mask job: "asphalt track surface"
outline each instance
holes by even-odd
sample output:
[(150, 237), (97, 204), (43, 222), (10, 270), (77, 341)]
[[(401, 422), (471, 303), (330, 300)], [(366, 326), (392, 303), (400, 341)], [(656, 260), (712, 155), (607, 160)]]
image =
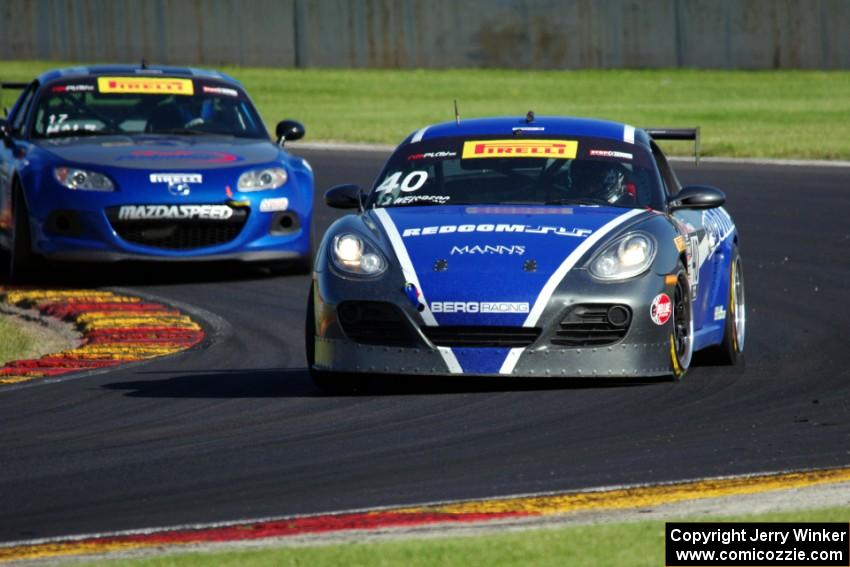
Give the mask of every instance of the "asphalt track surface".
[[(849, 169), (707, 164), (699, 166), (676, 164), (682, 181), (714, 184), (724, 189), (741, 234), (748, 303), (748, 330), (745, 365), (734, 368), (695, 366), (681, 383), (542, 382), (460, 378), (436, 381), (408, 377), (374, 381), (362, 396), (321, 397), (306, 375), (302, 332), (309, 276), (272, 276), (258, 269), (230, 265), (67, 268), (54, 277), (57, 284), (116, 286), (197, 307), (213, 314), (209, 347), (145, 364), (62, 381), (0, 388), (0, 542), (41, 537), (512, 494), (850, 464), (850, 251), (850, 173)], [(369, 184), (387, 156), (378, 153), (302, 151), (317, 171), (317, 220), (321, 232), (338, 213), (319, 204), (322, 190), (341, 181)]]

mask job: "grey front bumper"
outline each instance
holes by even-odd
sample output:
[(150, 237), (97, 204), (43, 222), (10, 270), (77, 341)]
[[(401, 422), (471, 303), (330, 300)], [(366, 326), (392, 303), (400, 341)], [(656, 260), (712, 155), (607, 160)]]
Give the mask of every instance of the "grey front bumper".
[[(537, 377), (651, 377), (671, 374), (669, 347), (669, 342), (655, 343), (630, 343), (591, 348), (529, 348), (524, 350), (512, 372), (503, 376)], [(432, 375), (437, 376), (455, 376), (459, 373), (452, 373), (437, 348), (413, 348), (365, 345), (342, 339), (329, 339), (317, 336), (315, 369), (320, 370), (351, 373)]]

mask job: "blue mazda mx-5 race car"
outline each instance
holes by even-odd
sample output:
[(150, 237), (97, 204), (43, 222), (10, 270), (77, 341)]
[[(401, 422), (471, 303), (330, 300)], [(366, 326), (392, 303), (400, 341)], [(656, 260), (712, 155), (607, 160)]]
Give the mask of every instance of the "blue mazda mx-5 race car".
[(331, 206), (358, 210), (331, 225), (317, 251), (306, 325), (306, 348), (311, 372), (318, 386), (329, 390), (352, 387), (366, 374), (493, 375), (532, 377), (615, 377), (683, 376), (696, 350), (711, 349), (706, 356), (720, 363), (735, 364), (744, 345), (745, 309), (739, 237), (730, 215), (721, 206), (726, 198), (720, 190), (704, 186), (682, 187), (653, 138), (697, 139), (698, 130), (644, 130), (613, 122), (568, 118), (535, 118), (531, 112), (525, 119), (499, 118), (460, 121), (426, 127), (410, 135), (392, 154), (370, 193), (364, 195), (358, 186), (342, 185), (327, 191), (326, 202)]
[(0, 121), (0, 249), (5, 249), (12, 278), (22, 278), (37, 260), (247, 260), (307, 269), (312, 265), (310, 235), (314, 176), (307, 162), (282, 150), (283, 142), (303, 137), (304, 127), (293, 121), (283, 121), (277, 125), (277, 143), (273, 143), (251, 101), (239, 83), (221, 73), (179, 68), (142, 66), (74, 67), (46, 72), (27, 85), (11, 85), (24, 89), (8, 116)]

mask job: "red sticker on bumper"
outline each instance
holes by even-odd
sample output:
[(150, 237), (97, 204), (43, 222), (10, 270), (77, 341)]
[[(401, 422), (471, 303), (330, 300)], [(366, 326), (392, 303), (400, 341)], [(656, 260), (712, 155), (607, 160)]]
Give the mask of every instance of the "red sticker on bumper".
[(672, 303), (668, 295), (661, 293), (654, 298), (651, 305), (650, 315), (653, 322), (657, 325), (665, 325), (670, 318), (672, 313)]

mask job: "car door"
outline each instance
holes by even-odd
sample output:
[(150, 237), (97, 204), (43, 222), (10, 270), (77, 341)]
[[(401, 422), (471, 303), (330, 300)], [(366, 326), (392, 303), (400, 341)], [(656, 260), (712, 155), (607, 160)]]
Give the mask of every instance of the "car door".
[(13, 140), (11, 144), (0, 143), (0, 241), (5, 240), (4, 236), (8, 236), (11, 229), (12, 209), (11, 197), (12, 183), (19, 158), (15, 141), (26, 135), (27, 118), (38, 87), (38, 81), (33, 81), (18, 98), (8, 117), (8, 124)]

